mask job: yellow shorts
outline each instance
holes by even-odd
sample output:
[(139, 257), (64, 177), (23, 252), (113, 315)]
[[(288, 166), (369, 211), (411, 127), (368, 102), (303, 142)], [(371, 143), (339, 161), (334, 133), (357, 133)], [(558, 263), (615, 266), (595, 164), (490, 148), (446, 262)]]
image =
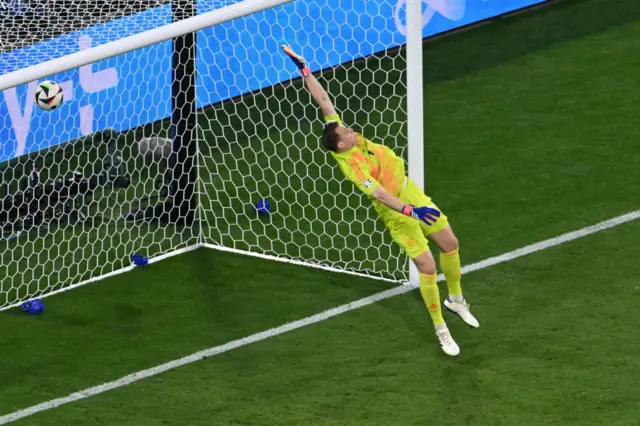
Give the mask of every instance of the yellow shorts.
[[(448, 218), (443, 212), (434, 224), (428, 225), (423, 222), (412, 217), (388, 210), (388, 214), (380, 215), (393, 239), (412, 260), (428, 250), (428, 242), (427, 237), (443, 230), (448, 224)], [(428, 206), (440, 210), (426, 194), (411, 180), (407, 179), (407, 185), (400, 194), (399, 199), (407, 204), (411, 204), (417, 207)]]

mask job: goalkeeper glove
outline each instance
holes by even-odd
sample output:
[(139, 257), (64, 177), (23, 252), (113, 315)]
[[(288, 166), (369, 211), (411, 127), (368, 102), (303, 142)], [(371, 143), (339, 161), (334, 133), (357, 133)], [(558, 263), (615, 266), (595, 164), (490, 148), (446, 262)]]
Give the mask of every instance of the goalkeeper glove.
[(307, 65), (305, 60), (302, 56), (298, 55), (288, 46), (282, 44), (282, 48), (284, 51), (291, 59), (298, 68), (300, 73), (303, 78), (309, 76), (311, 73)]
[(427, 207), (416, 207), (412, 205), (405, 205), (402, 210), (403, 214), (420, 220), (429, 226), (437, 221), (437, 218), (441, 217), (441, 212), (435, 208)]

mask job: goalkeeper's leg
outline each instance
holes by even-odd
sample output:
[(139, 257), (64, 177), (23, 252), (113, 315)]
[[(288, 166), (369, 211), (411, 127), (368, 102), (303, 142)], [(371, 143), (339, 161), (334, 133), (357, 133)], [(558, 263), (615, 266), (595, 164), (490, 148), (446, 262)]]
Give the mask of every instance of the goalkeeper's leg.
[(436, 280), (436, 268), (435, 261), (428, 247), (428, 242), (421, 230), (418, 221), (409, 217), (399, 217), (395, 216), (394, 218), (385, 222), (394, 240), (412, 260), (420, 273), (420, 291), (435, 328), (437, 336), (443, 351), (449, 355), (455, 355), (459, 354), (459, 348), (451, 336), (442, 315), (440, 296)]
[(440, 264), (446, 279), (449, 299), (457, 303), (461, 303), (464, 299), (462, 295), (461, 282), (461, 268), (459, 252), (459, 244), (450, 226), (446, 224), (443, 229), (428, 236), (437, 244), (440, 249)]
[[(420, 227), (424, 235), (434, 241), (440, 247), (440, 265), (445, 276), (448, 289), (449, 296), (444, 302), (444, 307), (461, 317), (467, 324), (473, 327), (479, 327), (479, 323), (471, 313), (469, 308), (470, 306), (463, 297), (461, 286), (461, 270), (458, 241), (454, 234), (452, 229), (448, 222), (448, 217), (442, 212), (435, 222), (429, 226), (420, 221)], [(411, 204), (428, 206), (440, 210), (433, 202), (417, 185), (410, 181), (402, 195), (403, 201)]]
[[(461, 287), (461, 275), (460, 260), (458, 250), (458, 242), (448, 222), (448, 217), (434, 204), (432, 199), (425, 194), (413, 181), (409, 180), (406, 187), (402, 193), (401, 198), (404, 202), (418, 206), (426, 206), (438, 209), (442, 212), (435, 222), (429, 225), (419, 222), (419, 226), (424, 236), (433, 240), (440, 247), (440, 261), (441, 267), (445, 276), (448, 289), (448, 301), (458, 304), (464, 304)], [(445, 307), (449, 308), (446, 300)], [(469, 325), (478, 326), (473, 324)]]
[(446, 327), (444, 319), (441, 311), (439, 291), (436, 280), (437, 275), (435, 262), (431, 253), (428, 249), (424, 252), (413, 259), (412, 259), (420, 274), (420, 291), (424, 302), (430, 315), (436, 330), (441, 328)]
[(430, 250), (426, 250), (412, 260), (420, 273), (420, 291), (424, 302), (432, 319), (440, 345), (445, 353), (455, 356), (461, 351), (453, 339), (442, 316), (439, 292), (436, 279), (437, 276), (435, 262)]
[(442, 229), (429, 235), (429, 238), (436, 242), (440, 249), (440, 264), (446, 279), (449, 296), (444, 302), (444, 306), (450, 311), (458, 315), (469, 325), (473, 327), (479, 327), (479, 323), (475, 317), (470, 312), (469, 305), (463, 297), (461, 286), (461, 266), (459, 252), (459, 243), (450, 225), (446, 224)]

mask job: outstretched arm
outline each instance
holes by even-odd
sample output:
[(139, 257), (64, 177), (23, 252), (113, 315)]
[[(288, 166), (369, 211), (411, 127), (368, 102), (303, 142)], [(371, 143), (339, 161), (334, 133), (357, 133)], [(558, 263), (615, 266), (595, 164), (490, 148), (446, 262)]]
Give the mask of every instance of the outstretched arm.
[(371, 197), (375, 199), (391, 209), (402, 213), (405, 206), (405, 203), (391, 194), (381, 185), (375, 188), (371, 193)]
[(317, 103), (325, 117), (329, 116), (333, 116), (337, 114), (334, 106), (325, 90), (309, 70), (305, 60), (302, 56), (298, 55), (288, 46), (283, 45), (282, 48), (284, 51), (291, 59), (298, 68), (306, 84), (306, 86), (314, 100)]
[[(429, 207), (416, 207), (405, 203), (385, 190), (383, 186), (377, 184), (373, 190), (370, 190), (372, 177), (368, 185), (364, 185), (363, 179), (359, 179), (365, 174), (361, 171), (360, 175), (352, 179), (361, 190), (388, 207), (403, 214), (420, 220), (429, 225), (436, 222), (437, 218), (442, 214), (437, 209)], [(305, 81), (307, 88), (315, 101), (321, 109), (325, 117), (337, 116), (337, 114), (334, 106), (325, 90), (311, 73), (304, 58), (293, 51), (289, 46), (283, 45), (282, 49), (287, 54), (297, 67), (300, 73)]]
[(304, 78), (307, 88), (311, 94), (313, 98), (320, 108), (322, 110), (323, 116), (327, 117), (336, 115), (337, 113), (334, 106), (332, 102), (329, 98), (329, 95), (318, 81), (313, 74), (309, 74), (308, 76)]

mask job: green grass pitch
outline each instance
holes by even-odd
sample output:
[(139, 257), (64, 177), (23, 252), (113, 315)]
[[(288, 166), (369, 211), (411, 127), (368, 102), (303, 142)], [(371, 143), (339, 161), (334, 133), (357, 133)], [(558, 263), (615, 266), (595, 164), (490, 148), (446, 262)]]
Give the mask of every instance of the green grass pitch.
[[(288, 333), (18, 421), (16, 425), (427, 425), (635, 425), (640, 417), (637, 367), (640, 363), (640, 303), (639, 222), (633, 222), (465, 276), (462, 286), (483, 326), (474, 331), (449, 315), (445, 317), (463, 353), (456, 359), (445, 357), (437, 346), (430, 321), (417, 291), (403, 295)], [(635, 0), (569, 0), (425, 43), (426, 189), (448, 214), (461, 242), (462, 259), (465, 265), (638, 209), (640, 197), (640, 122), (637, 118), (640, 77), (640, 13)], [(47, 312), (35, 318), (16, 310), (0, 313), (0, 416), (37, 404), (346, 303), (388, 288), (390, 284), (209, 250), (200, 250), (47, 299)]]

